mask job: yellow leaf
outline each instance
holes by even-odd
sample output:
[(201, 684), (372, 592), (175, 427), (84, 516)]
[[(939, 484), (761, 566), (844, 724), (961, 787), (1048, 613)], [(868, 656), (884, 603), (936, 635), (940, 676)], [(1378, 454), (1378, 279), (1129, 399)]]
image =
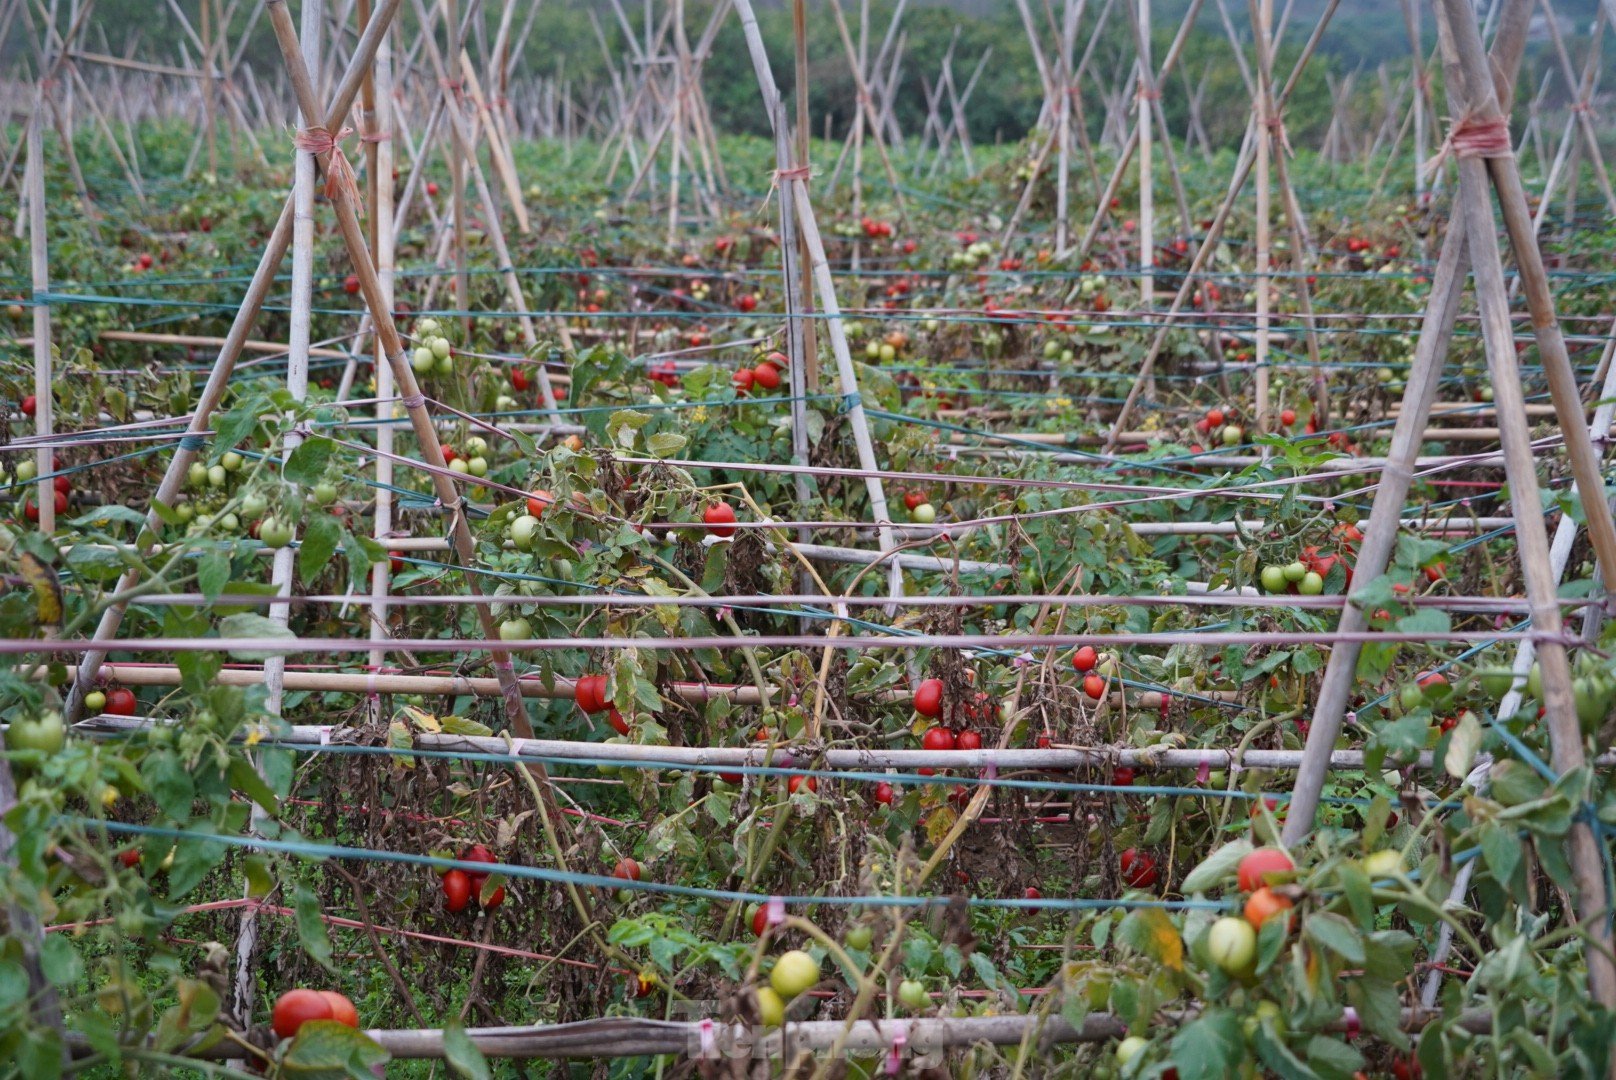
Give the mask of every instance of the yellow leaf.
[(1153, 908), (1137, 911), (1136, 916), (1147, 930), (1146, 949), (1153, 959), (1172, 970), (1179, 971), (1183, 970), (1183, 958), (1184, 950), (1183, 939), (1165, 911), (1161, 909)]
[(941, 842), (947, 835), (957, 820), (957, 814), (949, 805), (943, 805), (926, 817), (924, 825), (928, 842), (934, 845)]
[(52, 569), (31, 553), (23, 552), (20, 557), (20, 576), (33, 588), (36, 598), (36, 611), (38, 622), (44, 626), (55, 626), (61, 623), (63, 615), (63, 602), (58, 577)]

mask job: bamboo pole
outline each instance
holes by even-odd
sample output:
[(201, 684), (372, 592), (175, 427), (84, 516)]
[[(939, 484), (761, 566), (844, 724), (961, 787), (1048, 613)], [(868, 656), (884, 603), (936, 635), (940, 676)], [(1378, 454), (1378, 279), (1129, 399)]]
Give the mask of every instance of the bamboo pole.
[[(1304, 752), (1288, 750), (1109, 746), (1084, 747), (1054, 746), (1034, 748), (993, 748), (974, 750), (828, 749), (813, 756), (813, 769), (865, 772), (883, 769), (955, 768), (1013, 770), (1068, 770), (1124, 766), (1163, 769), (1296, 769)], [(671, 767), (792, 767), (792, 759), (764, 746), (739, 747), (646, 745), (572, 740), (528, 739), (513, 747), (503, 738), (415, 732), (411, 741), (417, 749), (454, 753), (505, 755), (517, 759), (654, 763)], [(296, 725), (272, 736), (275, 742), (293, 746), (356, 745), (326, 725)], [(82, 722), (75, 730), (96, 733), (130, 733), (169, 721), (102, 715)], [(1332, 771), (1358, 771), (1364, 769), (1364, 751), (1338, 750), (1331, 755)], [(696, 702), (725, 696), (718, 690), (730, 689), (729, 700), (735, 704), (758, 704), (754, 687), (715, 688), (711, 697), (687, 699)], [(1138, 696), (1133, 706), (1147, 710), (1157, 707), (1161, 694), (1147, 692)], [(1421, 752), (1414, 765), (1423, 770), (1442, 768), (1431, 751)], [(312, 689), (331, 691), (337, 676), (309, 677)], [(909, 700), (909, 691), (889, 691), (876, 696), (887, 703)], [(344, 676), (346, 683), (361, 682), (369, 676)], [(413, 693), (467, 693), (464, 689)], [(1220, 788), (1209, 788), (1207, 797), (1219, 797)], [(422, 682), (466, 681), (418, 678)], [(224, 675), (247, 674), (226, 668)]]
[[(374, 119), (379, 140), (377, 144), (377, 169), (385, 181), (379, 185), (377, 201), (373, 208), (379, 286), (388, 311), (393, 311), (396, 299), (394, 274), (396, 254), (392, 174), (394, 151), (391, 136), (395, 127), (391, 43), (387, 35), (377, 49), (373, 74), (379, 97)], [(376, 442), (377, 447), (375, 504), (373, 514), (373, 538), (383, 543), (393, 530), (394, 432), (392, 423), (386, 422), (377, 425)], [(389, 637), (387, 600), (390, 586), (390, 560), (383, 560), (372, 566), (370, 587), (372, 602), (369, 636), (377, 642)], [(396, 416), (394, 400), (396, 390), (392, 369), (377, 337), (372, 351), (377, 400), (376, 415), (379, 421), (390, 421)], [(369, 654), (370, 667), (375, 671), (385, 663), (386, 651), (379, 647)]]
[[(43, 143), (38, 110), (29, 119), (25, 136), (27, 143), (27, 191), (32, 291), (35, 417), (34, 426), (36, 437), (48, 441), (53, 433), (52, 317), (49, 303), (45, 298), (50, 288)], [(53, 453), (49, 446), (43, 445), (35, 451), (35, 463), (39, 480), (34, 499), (41, 533), (48, 536), (54, 532), (56, 523)]]
[[(261, 258), (186, 427), (186, 438), (181, 440), (151, 501), (171, 506), (210, 428), (211, 417), (223, 396), (246, 338), (267, 296), (291, 239), (293, 205), (290, 196), (264, 245)], [(326, 118), (327, 130), (338, 130), (358, 94), (360, 79), (403, 0), (381, 0), (378, 10), (358, 44)], [(81, 714), (83, 695), (93, 687), (96, 670), (106, 657), (104, 649), (86, 653), (64, 708), (69, 720)], [(107, 605), (94, 634), (94, 641), (107, 642), (116, 636), (128, 603), (119, 601)], [(164, 524), (155, 509), (147, 510), (146, 533), (160, 537)], [(116, 592), (126, 593), (140, 582), (139, 573), (130, 570), (120, 578)]]
[(1271, 158), (1275, 150), (1276, 128), (1280, 118), (1275, 110), (1272, 94), (1273, 0), (1253, 0), (1253, 28), (1257, 53), (1256, 148), (1255, 287), (1256, 293), (1255, 316), (1255, 421), (1259, 430), (1266, 432), (1270, 423), (1271, 275)]
[[(1553, 769), (1563, 775), (1587, 766), (1572, 690), (1572, 676), (1566, 647), (1558, 638), (1562, 624), (1524, 413), (1513, 413), (1523, 402), (1492, 208), (1487, 192), (1490, 171), (1508, 222), (1521, 223), (1524, 195), (1516, 202), (1518, 177), (1503, 159), (1497, 164), (1459, 152), (1457, 163), (1487, 353), (1500, 415), (1511, 496), (1517, 518), (1517, 544), (1535, 629), (1546, 636), (1537, 646)], [(1592, 997), (1605, 1009), (1616, 1008), (1616, 961), (1612, 954), (1602, 847), (1591, 822), (1580, 817), (1572, 823), (1567, 844), (1576, 885), (1574, 905), (1590, 946), (1584, 952)], [(1473, 12), (1460, 0), (1444, 0), (1437, 6), (1439, 36), (1448, 70), (1450, 106), (1459, 117), (1474, 116), (1482, 123), (1504, 123)], [(1581, 484), (1592, 537), (1596, 517), (1609, 517), (1602, 483), (1594, 500)], [(1534, 309), (1534, 320), (1542, 337), (1554, 328)], [(1528, 274), (1531, 253), (1517, 252), (1519, 270)], [(1580, 422), (1567, 432), (1568, 447), (1575, 444)]]

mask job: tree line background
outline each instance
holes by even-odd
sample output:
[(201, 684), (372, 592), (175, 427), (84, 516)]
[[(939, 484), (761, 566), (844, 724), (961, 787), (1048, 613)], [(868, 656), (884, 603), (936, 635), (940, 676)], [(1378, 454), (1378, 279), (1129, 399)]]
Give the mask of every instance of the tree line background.
[[(1043, 93), (1022, 22), (1012, 0), (914, 0), (901, 23), (907, 41), (896, 115), (906, 134), (919, 134), (926, 114), (922, 77), (934, 81), (957, 28), (954, 75), (961, 88), (986, 48), (992, 57), (967, 108), (967, 124), (974, 140), (987, 143), (1020, 141), (1037, 120)], [(1320, 139), (1333, 110), (1325, 76), (1360, 72), (1354, 103), (1365, 123), (1379, 124), (1382, 96), (1376, 70), (1384, 62), (1395, 84), (1410, 70), (1409, 48), (1399, 0), (1342, 0), (1287, 113), (1287, 127), (1295, 141)], [(592, 0), (544, 0), (516, 76), (556, 76), (570, 81), (575, 95), (585, 100), (609, 82), (603, 51), (587, 14), (592, 9), (621, 67), (629, 52), (611, 6)], [(1246, 125), (1249, 99), (1213, 0), (1205, 0), (1177, 73), (1163, 89), (1162, 102), (1170, 125), (1181, 135), (1188, 120), (1186, 77), (1196, 85), (1210, 71), (1203, 118), (1214, 144), (1237, 144)], [(828, 0), (809, 0), (809, 100), (815, 134), (842, 135), (855, 114), (856, 90)], [(703, 88), (721, 131), (767, 134), (738, 19), (728, 17), (703, 72)], [(137, 56), (177, 63), (183, 33), (166, 5), (150, 0), (100, 0), (92, 17), (111, 48), (120, 52), (132, 36), (139, 35)], [(783, 90), (790, 95), (794, 77), (790, 0), (759, 0), (757, 17)], [(1092, 66), (1108, 85), (1127, 75), (1133, 52), (1127, 21), (1119, 5), (1104, 26)], [(1578, 74), (1599, 0), (1555, 0), (1555, 9)], [(1525, 99), (1557, 61), (1539, 11), (1517, 96)], [(1296, 0), (1277, 66), (1288, 71), (1327, 0)], [(1159, 64), (1187, 7), (1188, 0), (1155, 0), (1151, 35)], [(272, 78), (281, 65), (267, 26), (260, 20), (246, 59), (260, 77)], [(895, 0), (872, 0), (870, 20), (873, 58)], [(688, 36), (694, 41), (711, 10), (711, 0), (685, 0)], [(14, 30), (0, 55), (0, 65), (17, 71), (26, 49), (21, 34)], [(1096, 85), (1086, 78), (1083, 89), (1091, 132), (1097, 133), (1102, 116)], [(482, 9), (483, 41), (491, 41), (504, 7), (500, 0), (487, 0)], [(1239, 0), (1226, 0), (1235, 28), (1250, 42), (1250, 7)], [(1435, 47), (1434, 23), (1427, 0), (1415, 0), (1421, 5), (1426, 50)], [(1089, 0), (1079, 43), (1080, 55), (1102, 3)], [(1607, 48), (1602, 85), (1616, 85), (1614, 50)], [(1568, 95), (1558, 81), (1547, 99), (1552, 108), (1568, 104)], [(623, 2), (638, 31), (645, 7), (637, 0)], [(245, 27), (249, 5), (242, 4), (229, 32), (237, 36)], [(841, 0), (856, 35), (859, 0)], [(1036, 19), (1060, 5), (1032, 0)], [(200, 0), (180, 0), (194, 24)], [(413, 33), (414, 13), (408, 4), (399, 17)], [(514, 0), (520, 24), (532, 0)], [(659, 20), (666, 0), (653, 6)]]

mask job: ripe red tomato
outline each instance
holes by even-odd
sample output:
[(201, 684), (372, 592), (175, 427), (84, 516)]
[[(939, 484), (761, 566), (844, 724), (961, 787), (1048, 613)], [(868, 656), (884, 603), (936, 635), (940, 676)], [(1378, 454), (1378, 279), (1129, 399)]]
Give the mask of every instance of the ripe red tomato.
[[(481, 844), (473, 844), (461, 856), (461, 861), (468, 862), (493, 864), (498, 861), (490, 849)], [(488, 874), (483, 872), (465, 871), (473, 890), (480, 890), (483, 884), (487, 880)]]
[(435, 198), (439, 192), (439, 186), (436, 182), (428, 181), (425, 186), (427, 195)]
[(1223, 425), (1225, 421), (1225, 412), (1221, 409), (1215, 408), (1208, 411), (1205, 417), (1208, 423), (1209, 427), (1219, 427)]
[(505, 887), (502, 885), (496, 887), (494, 891), (482, 900), (482, 906), (485, 911), (490, 911), (498, 907), (502, 904), (505, 897)]
[(609, 707), (608, 721), (611, 727), (620, 735), (628, 735), (630, 731), (630, 725), (614, 705)]
[(1260, 848), (1249, 853), (1240, 860), (1237, 871), (1238, 886), (1242, 892), (1251, 892), (1265, 886), (1270, 874), (1285, 874), (1295, 869), (1295, 864), (1287, 853), (1277, 848)]
[(131, 847), (119, 852), (118, 856), (118, 860), (123, 867), (128, 868), (132, 868), (138, 865), (141, 860), (141, 853), (139, 849)]
[(527, 502), (528, 513), (535, 517), (542, 517), (546, 511), (555, 501), (552, 493), (544, 489), (538, 489), (530, 493)]
[(1416, 1059), (1411, 1056), (1399, 1055), (1393, 1061), (1391, 1068), (1392, 1076), (1397, 1080), (1418, 1080), (1423, 1074), (1422, 1068)]
[(1120, 766), (1114, 769), (1112, 776), (1113, 786), (1133, 786), (1135, 779), (1135, 772), (1133, 768), (1126, 766)]
[(1287, 913), (1293, 908), (1293, 901), (1265, 886), (1253, 892), (1244, 906), (1243, 913), (1246, 919), (1255, 928), (1260, 929), (1267, 920), (1282, 913)]
[(519, 367), (512, 367), (509, 377), (510, 383), (514, 390), (521, 391), (526, 391), (529, 387), (529, 380), (525, 371)]
[(754, 311), (757, 306), (757, 299), (755, 295), (751, 294), (742, 294), (737, 301), (737, 306), (740, 311), (747, 313)]
[(892, 784), (883, 781), (876, 783), (873, 794), (873, 800), (879, 804), (889, 806), (895, 802), (895, 790)]
[(1098, 661), (1098, 652), (1091, 646), (1085, 645), (1078, 648), (1073, 655), (1073, 665), (1076, 671), (1083, 673), (1088, 673), (1094, 669)]
[(703, 515), (703, 520), (709, 527), (709, 531), (718, 537), (725, 538), (733, 536), (737, 530), (731, 526), (736, 520), (735, 509), (726, 502), (718, 502), (706, 506)]
[(1281, 412), (1280, 418), (1281, 424), (1286, 427), (1294, 426), (1297, 418), (1295, 411), (1291, 409), (1286, 409)]
[(37, 411), (37, 399), (35, 395), (28, 395), (21, 400), (20, 407), (21, 411), (25, 416), (34, 417)]
[(606, 677), (602, 675), (587, 675), (577, 678), (574, 688), (574, 698), (577, 705), (587, 713), (594, 713), (602, 711), (607, 707), (606, 695)]
[(1097, 674), (1091, 674), (1085, 676), (1082, 685), (1083, 691), (1091, 700), (1099, 700), (1105, 693), (1106, 683), (1105, 679)]
[(359, 1017), (353, 1002), (344, 995), (331, 991), (319, 991), (320, 995), (329, 1004), (331, 1011), (330, 1019), (336, 1022), (355, 1029), (359, 1028)]
[(753, 370), (749, 368), (739, 368), (735, 372), (731, 381), (739, 395), (744, 395), (752, 388), (755, 378)]
[(349, 274), (345, 279), (343, 285), (344, 292), (349, 295), (355, 295), (359, 293), (360, 289), (360, 278), (355, 274)]
[(1037, 887), (1029, 886), (1024, 891), (1024, 898), (1029, 900), (1042, 899), (1041, 891)]
[(920, 489), (913, 489), (906, 492), (903, 499), (906, 509), (912, 511), (916, 509), (919, 505), (929, 502), (929, 498), (926, 492)]
[(618, 878), (637, 881), (641, 879), (641, 867), (636, 861), (630, 858), (620, 858), (614, 866), (611, 876)]
[(765, 906), (759, 905), (754, 914), (751, 923), (754, 934), (759, 937), (763, 936), (767, 927), (767, 914)]
[(465, 871), (458, 869), (451, 869), (444, 874), (441, 880), (441, 884), (447, 910), (453, 913), (457, 913), (465, 909), (470, 901), (473, 890), (470, 877)]
[(777, 389), (781, 384), (780, 370), (770, 363), (761, 363), (752, 370), (754, 384), (762, 389), (771, 390)]
[(282, 994), (276, 1001), (272, 1011), (272, 1027), (279, 1038), (291, 1038), (304, 1023), (313, 1020), (333, 1019), (332, 1005), (321, 992), (307, 989), (295, 989)]
[(938, 725), (927, 729), (922, 738), (922, 748), (929, 751), (949, 751), (956, 748), (956, 737), (953, 731)]
[(1119, 865), (1124, 883), (1129, 887), (1143, 889), (1155, 885), (1159, 877), (1157, 867), (1153, 857), (1134, 848), (1128, 848), (1119, 857)]
[(978, 750), (982, 748), (983, 742), (981, 735), (973, 730), (965, 730), (958, 733), (955, 742), (955, 750)]
[(932, 718), (939, 716), (942, 710), (942, 697), (944, 686), (942, 680), (933, 678), (921, 681), (916, 687), (913, 698), (913, 709), (921, 715)]
[(137, 701), (133, 692), (127, 688), (119, 687), (108, 692), (106, 696), (106, 703), (102, 711), (107, 714), (123, 716), (133, 716), (137, 707)]
[(56, 492), (63, 496), (70, 494), (71, 488), (71, 482), (69, 477), (64, 475), (59, 475), (54, 478), (54, 487)]
[(788, 781), (788, 794), (794, 795), (804, 786), (808, 792), (817, 792), (817, 781), (815, 777), (798, 774), (790, 777)]

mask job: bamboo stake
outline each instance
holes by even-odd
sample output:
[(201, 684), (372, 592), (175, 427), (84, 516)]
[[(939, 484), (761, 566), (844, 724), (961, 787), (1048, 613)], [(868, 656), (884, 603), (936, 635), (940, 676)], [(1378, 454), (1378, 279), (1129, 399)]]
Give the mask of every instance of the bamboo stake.
[[(1150, 33), (1151, 29), (1150, 0), (1138, 0), (1137, 92), (1135, 124), (1139, 172), (1139, 224), (1140, 308), (1148, 313), (1154, 306), (1155, 216), (1154, 190), (1153, 119), (1150, 96), (1161, 83), (1151, 79)], [(1260, 413), (1266, 389), (1263, 374), (1258, 375), (1258, 397)], [(1261, 196), (1263, 179), (1262, 164), (1259, 158), (1259, 199)], [(1259, 217), (1259, 246), (1261, 242), (1261, 221)]]
[[(181, 440), (151, 501), (172, 505), (210, 427), (211, 417), (223, 396), (246, 338), (267, 296), (291, 239), (293, 205), (290, 196), (264, 246), (261, 258), (186, 427), (186, 438)], [(326, 118), (327, 130), (338, 130), (359, 92), (360, 78), (403, 0), (382, 0), (377, 12), (358, 44)], [(70, 720), (81, 714), (83, 695), (93, 687), (96, 670), (106, 658), (105, 649), (85, 653), (64, 710)], [(103, 613), (93, 637), (103, 643), (115, 637), (128, 604), (114, 601)], [(154, 508), (147, 511), (146, 532), (160, 537), (164, 523)], [(120, 578), (116, 592), (126, 593), (140, 582), (138, 573), (130, 570)]]
[(1271, 343), (1271, 162), (1276, 140), (1275, 126), (1280, 121), (1272, 100), (1273, 0), (1253, 0), (1253, 29), (1257, 51), (1255, 268), (1254, 283), (1256, 293), (1255, 316), (1256, 333), (1255, 348), (1255, 420), (1259, 430), (1266, 432), (1270, 421), (1270, 374), (1269, 363)]
[[(1553, 768), (1562, 775), (1587, 766), (1572, 690), (1572, 677), (1566, 647), (1556, 636), (1563, 630), (1525, 417), (1518, 409), (1524, 404), (1491, 205), (1486, 195), (1490, 171), (1508, 222), (1523, 224), (1524, 194), (1517, 199), (1519, 178), (1505, 158), (1496, 164), (1461, 154), (1457, 162), (1487, 353), (1504, 434), (1504, 448), (1512, 502), (1518, 519), (1516, 539), (1535, 629), (1548, 636), (1537, 647)], [(1616, 962), (1612, 956), (1602, 849), (1591, 822), (1579, 817), (1572, 823), (1567, 845), (1577, 887), (1574, 898), (1581, 927), (1590, 940), (1585, 955), (1591, 994), (1603, 1008), (1616, 1008)], [(1473, 12), (1459, 0), (1442, 0), (1437, 8), (1439, 36), (1448, 70), (1450, 103), (1457, 116), (1476, 115), (1481, 122), (1503, 122)], [(1592, 536), (1595, 519), (1609, 516), (1602, 483), (1593, 499), (1580, 483)], [(1533, 309), (1540, 336), (1554, 340), (1552, 322), (1547, 322)], [(1528, 275), (1532, 252), (1517, 252), (1519, 270)], [(1576, 421), (1567, 433), (1568, 448), (1575, 445), (1582, 424)]]
[[(394, 310), (395, 296), (394, 267), (396, 257), (392, 173), (394, 155), (392, 139), (394, 109), (391, 43), (385, 36), (376, 53), (373, 74), (378, 93), (378, 105), (374, 119), (377, 135), (377, 170), (388, 181), (379, 185), (377, 201), (373, 209), (379, 286), (388, 311)], [(393, 530), (394, 434), (392, 423), (379, 423), (377, 429), (376, 489), (373, 516), (373, 538), (382, 543)], [(372, 610), (368, 636), (382, 642), (389, 636), (387, 598), (389, 594), (390, 560), (379, 561), (371, 569)], [(397, 413), (393, 402), (396, 392), (393, 373), (377, 337), (372, 354), (377, 396), (376, 416), (379, 421), (391, 421)], [(380, 646), (368, 655), (372, 670), (379, 670), (385, 662), (386, 652)]]
[[(27, 143), (27, 192), (32, 290), (35, 416), (34, 427), (36, 437), (48, 441), (53, 433), (52, 317), (49, 302), (44, 298), (50, 289), (43, 144), (38, 110), (29, 119), (25, 136)], [(49, 537), (56, 529), (55, 497), (53, 453), (47, 445), (35, 451), (35, 463), (39, 480), (34, 499), (41, 533)]]

